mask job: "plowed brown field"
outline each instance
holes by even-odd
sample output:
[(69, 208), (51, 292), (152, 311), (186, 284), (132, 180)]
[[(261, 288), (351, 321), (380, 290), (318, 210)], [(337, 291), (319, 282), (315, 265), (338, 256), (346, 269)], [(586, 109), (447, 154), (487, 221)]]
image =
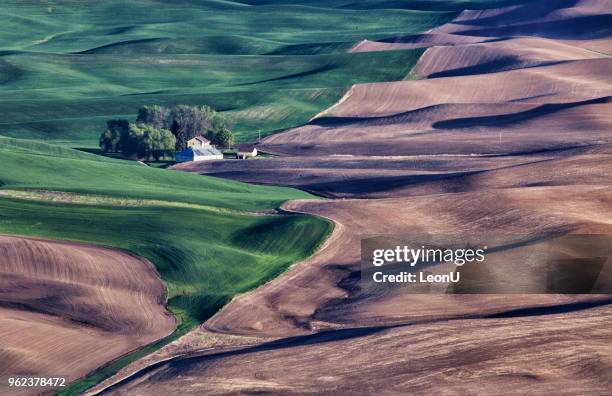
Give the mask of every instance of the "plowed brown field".
[(259, 183), (293, 185), (330, 197), (351, 199), (288, 202), (284, 209), (327, 217), (337, 224), (334, 234), (315, 256), (257, 290), (237, 298), (202, 326), (209, 332), (270, 338), (256, 346), (215, 348), (184, 354), (127, 375), (106, 391), (119, 394), (145, 394), (178, 389), (187, 394), (232, 394), (241, 392), (355, 394), (607, 394), (612, 387), (612, 297), (603, 295), (459, 295), (369, 294), (357, 287), (361, 236), (376, 234), (523, 234), (536, 239), (567, 233), (612, 233), (612, 27), (612, 3), (602, 0), (544, 0), (495, 10), (463, 12), (455, 21), (422, 35), (398, 38), (387, 42), (360, 42), (353, 51), (430, 47), (414, 69), (424, 80), (356, 85), (338, 103), (306, 125), (265, 139), (259, 147), (287, 157), (181, 165), (176, 168)]
[(164, 308), (164, 288), (150, 263), (121, 251), (83, 244), (6, 236), (0, 236), (0, 332), (3, 336), (0, 348), (0, 375), (25, 375), (68, 376), (69, 380), (75, 380), (104, 363), (171, 333), (176, 321)]

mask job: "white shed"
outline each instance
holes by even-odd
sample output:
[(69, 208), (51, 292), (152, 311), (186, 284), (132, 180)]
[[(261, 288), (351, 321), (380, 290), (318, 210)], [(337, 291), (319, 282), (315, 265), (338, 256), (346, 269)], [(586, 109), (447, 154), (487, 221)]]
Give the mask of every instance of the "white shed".
[(205, 147), (189, 147), (178, 153), (176, 153), (175, 158), (177, 162), (201, 161), (223, 159), (223, 154), (213, 146), (209, 146)]

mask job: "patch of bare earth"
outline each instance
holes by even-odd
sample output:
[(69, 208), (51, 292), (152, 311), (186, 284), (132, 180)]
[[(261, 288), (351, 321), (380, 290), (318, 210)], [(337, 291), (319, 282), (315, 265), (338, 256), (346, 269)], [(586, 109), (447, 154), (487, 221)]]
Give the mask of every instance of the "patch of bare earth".
[(170, 334), (175, 327), (175, 320), (164, 308), (164, 288), (150, 263), (121, 251), (85, 244), (6, 236), (0, 236), (0, 332), (2, 339), (0, 346), (0, 376), (15, 375), (67, 376), (71, 381), (83, 376), (106, 362)]

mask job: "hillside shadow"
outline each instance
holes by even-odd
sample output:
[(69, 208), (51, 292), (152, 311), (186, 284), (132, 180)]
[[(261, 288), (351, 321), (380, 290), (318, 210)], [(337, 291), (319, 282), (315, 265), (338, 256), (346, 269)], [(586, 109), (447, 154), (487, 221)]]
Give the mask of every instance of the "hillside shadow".
[(361, 197), (377, 193), (390, 192), (408, 186), (414, 186), (433, 182), (444, 181), (448, 181), (483, 172), (481, 171), (469, 171), (465, 172), (460, 172), (418, 175), (383, 176), (381, 177), (368, 177), (342, 180), (340, 183), (337, 179), (323, 182), (306, 184), (296, 186), (307, 191), (313, 191), (323, 196), (334, 197), (352, 196)]
[(508, 56), (493, 61), (485, 62), (475, 65), (452, 69), (433, 73), (426, 77), (430, 78), (452, 77), (469, 75), (486, 74), (494, 73), (516, 69), (527, 69), (535, 67), (550, 66), (571, 62), (569, 61), (557, 61), (539, 62), (536, 64), (529, 66), (521, 65), (519, 60), (515, 57)]
[(612, 96), (605, 97), (575, 102), (565, 103), (560, 103), (544, 104), (532, 109), (520, 112), (507, 114), (487, 116), (459, 118), (449, 120), (439, 121), (432, 124), (433, 128), (438, 129), (448, 129), (471, 128), (494, 126), (501, 126), (523, 122), (539, 117), (556, 113), (562, 111), (583, 106), (595, 104), (611, 103)]

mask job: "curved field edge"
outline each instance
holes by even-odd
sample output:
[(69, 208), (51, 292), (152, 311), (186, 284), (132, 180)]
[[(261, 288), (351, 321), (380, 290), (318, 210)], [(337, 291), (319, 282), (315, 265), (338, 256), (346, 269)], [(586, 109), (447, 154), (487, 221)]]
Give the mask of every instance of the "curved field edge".
[(101, 374), (107, 373), (179, 336), (214, 313), (234, 295), (251, 289), (277, 275), (292, 263), (310, 255), (329, 232), (330, 225), (319, 219), (302, 216), (268, 216), (249, 212), (273, 210), (289, 199), (315, 197), (295, 189), (256, 186), (209, 177), (147, 167), (124, 161), (114, 160), (48, 144), (0, 137), (0, 152), (3, 156), (3, 165), (0, 174), (0, 233), (85, 242), (123, 249), (146, 259), (155, 265), (168, 291), (168, 307), (183, 323), (171, 337), (111, 363)]
[[(182, 249), (206, 249), (215, 251), (216, 260), (195, 263), (183, 257), (181, 262), (174, 262), (166, 256), (176, 249), (177, 242), (164, 248), (156, 245), (156, 235), (149, 233), (149, 242), (134, 236), (134, 229), (125, 229), (128, 224), (112, 224), (127, 216), (131, 220), (145, 215), (145, 211), (171, 212), (168, 217), (180, 220), (196, 212), (208, 227), (220, 226), (205, 216), (219, 217), (218, 213), (211, 213), (205, 209), (179, 209), (164, 207), (94, 207), (90, 205), (54, 203), (6, 198), (0, 198), (0, 230), (3, 234), (32, 236), (91, 243), (107, 247), (118, 248), (145, 259), (153, 264), (166, 288), (167, 294), (166, 308), (176, 316), (178, 326), (171, 335), (114, 360), (72, 384), (60, 394), (78, 394), (118, 371), (128, 364), (156, 350), (183, 335), (214, 314), (236, 295), (250, 290), (278, 276), (296, 262), (302, 261), (316, 252), (333, 230), (333, 223), (313, 216), (295, 215), (256, 216), (240, 213), (224, 214), (234, 220), (228, 224), (231, 229), (218, 243), (198, 244), (192, 239)], [(229, 272), (224, 261), (228, 249), (237, 260), (230, 262), (236, 270)], [(173, 232), (176, 239), (187, 237), (183, 232)], [(124, 229), (117, 239), (115, 235), (117, 225)], [(123, 241), (127, 235), (133, 240)], [(93, 234), (85, 229), (95, 229)]]
[(98, 245), (0, 234), (0, 285), (0, 331), (3, 341), (0, 347), (0, 371), (5, 375), (41, 375), (60, 372), (71, 380), (77, 378), (113, 359), (170, 335), (176, 327), (177, 320), (164, 306), (166, 291), (154, 267), (150, 262), (124, 250), (104, 248)]

